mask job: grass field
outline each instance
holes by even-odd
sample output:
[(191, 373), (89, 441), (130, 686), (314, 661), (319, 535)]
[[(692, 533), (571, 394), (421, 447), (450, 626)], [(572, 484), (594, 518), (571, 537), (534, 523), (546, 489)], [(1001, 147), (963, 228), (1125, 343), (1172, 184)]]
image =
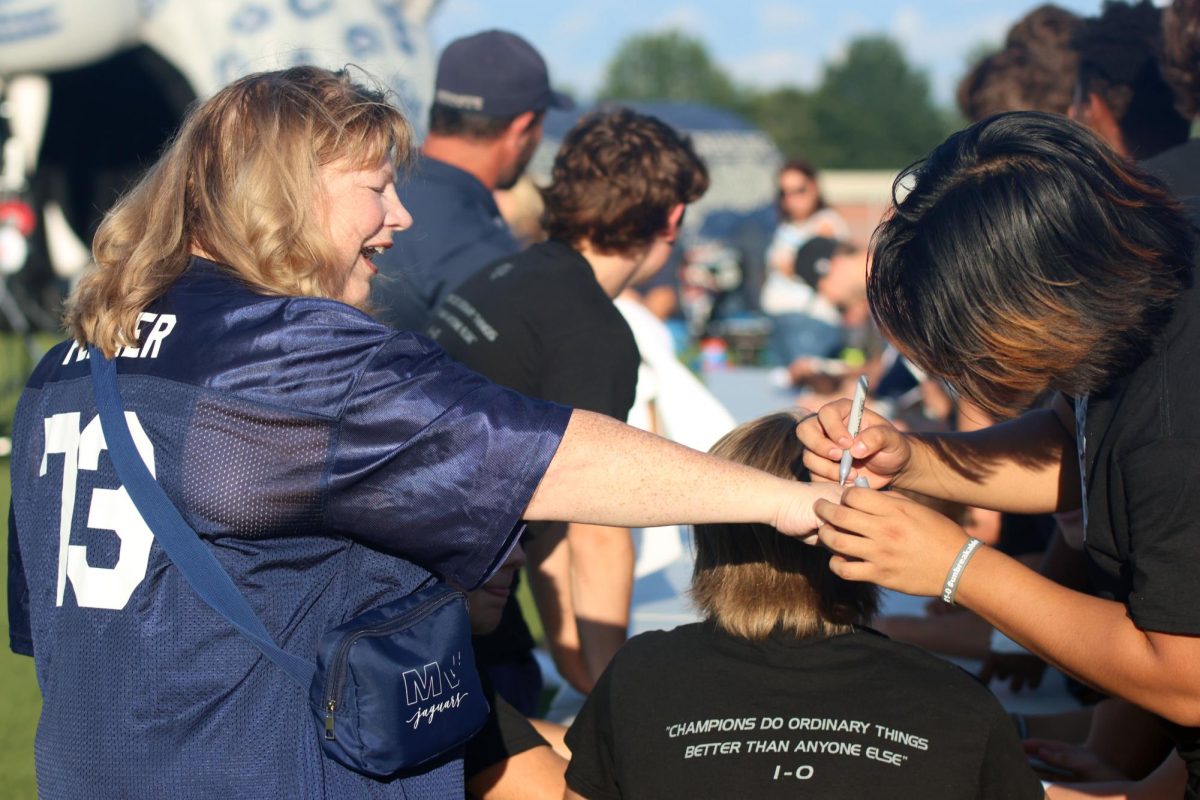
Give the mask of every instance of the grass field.
[[(39, 693), (35, 678), (32, 659), (14, 654), (8, 648), (7, 592), (0, 594), (0, 607), (4, 633), (0, 657), (0, 707), (5, 710), (6, 723), (0, 726), (0, 798), (19, 800), (37, 797), (33, 765), (33, 738), (41, 705)], [(7, 511), (9, 504), (9, 461), (0, 458), (0, 509), (3, 509), (4, 542), (7, 542)], [(4, 565), (4, 575), (7, 575), (7, 546), (0, 547), (0, 560)]]
[[(6, 724), (0, 726), (0, 798), (19, 800), (37, 797), (33, 763), (33, 741), (41, 704), (32, 658), (13, 654), (9, 648), (7, 602), (7, 591), (0, 593), (0, 625), (3, 629), (3, 636), (0, 640), (0, 708), (4, 708)], [(40, 336), (33, 344), (11, 334), (0, 334), (0, 436), (9, 436), (11, 431), (10, 421), (21, 389), (37, 355), (35, 351), (48, 347), (60, 337)], [(0, 459), (0, 518), (4, 537), (0, 547), (0, 562), (7, 587), (7, 528), (10, 486), (10, 461), (5, 457)]]

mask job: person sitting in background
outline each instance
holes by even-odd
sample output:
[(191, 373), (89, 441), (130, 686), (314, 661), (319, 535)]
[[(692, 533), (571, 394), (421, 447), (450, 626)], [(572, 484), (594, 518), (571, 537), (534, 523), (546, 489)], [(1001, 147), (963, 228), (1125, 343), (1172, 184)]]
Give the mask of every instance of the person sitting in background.
[[(634, 637), (615, 657), (574, 721), (565, 738), (573, 756), (567, 770), (568, 798), (755, 797), (850, 797), (929, 798), (1042, 798), (1043, 792), (1022, 751), (1014, 725), (994, 697), (966, 672), (913, 646), (895, 643), (865, 627), (878, 607), (877, 587), (841, 581), (829, 570), (829, 552), (783, 536), (768, 525), (696, 525), (696, 556), (691, 593), (705, 621)], [(793, 480), (807, 480), (802, 447), (794, 435), (798, 415), (777, 413), (738, 427), (713, 446), (714, 455)]]
[(849, 229), (841, 216), (826, 204), (821, 194), (816, 168), (806, 160), (794, 158), (786, 161), (777, 174), (777, 206), (780, 220), (766, 254), (767, 274), (761, 293), (761, 307), (771, 318), (774, 326), (772, 344), (779, 361), (785, 366), (801, 355), (832, 357), (840, 352), (844, 340), (839, 313), (835, 305), (819, 294), (817, 284), (837, 241), (848, 239)]

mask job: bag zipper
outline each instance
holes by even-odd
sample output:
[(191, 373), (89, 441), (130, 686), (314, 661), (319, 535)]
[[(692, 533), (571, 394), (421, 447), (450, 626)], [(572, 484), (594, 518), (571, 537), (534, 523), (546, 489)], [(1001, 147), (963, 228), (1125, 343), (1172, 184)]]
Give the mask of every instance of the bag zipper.
[(460, 591), (446, 587), (443, 592), (422, 602), (399, 617), (374, 626), (354, 631), (340, 641), (331, 664), (331, 672), (326, 681), (327, 689), (325, 697), (324, 732), (326, 741), (336, 739), (334, 727), (338, 698), (341, 693), (344, 668), (349, 648), (360, 639), (367, 636), (382, 635), (411, 624), (418, 618), (429, 615), (442, 606), (462, 595)]

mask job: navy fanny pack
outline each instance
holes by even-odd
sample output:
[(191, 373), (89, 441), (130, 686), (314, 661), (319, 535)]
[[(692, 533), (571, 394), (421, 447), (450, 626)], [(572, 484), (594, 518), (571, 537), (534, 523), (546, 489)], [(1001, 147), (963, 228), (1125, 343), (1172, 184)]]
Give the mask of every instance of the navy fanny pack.
[(432, 583), (403, 598), (368, 610), (322, 635), (315, 664), (280, 648), (224, 569), (176, 509), (136, 451), (117, 388), (115, 365), (94, 347), (89, 347), (90, 369), (105, 441), (119, 478), (151, 531), (196, 593), (307, 692), (319, 739), (325, 755), (354, 770), (380, 779), (419, 766), (466, 742), (483, 726), (489, 711), (475, 666), (464, 594), (440, 582)]
[(419, 765), (464, 743), (483, 726), (489, 711), (476, 670), (464, 594), (440, 582), (401, 599), (367, 611), (324, 634), (320, 640), (315, 674), (309, 688), (310, 707), (318, 718), (324, 751), (333, 759), (357, 771), (380, 777)]

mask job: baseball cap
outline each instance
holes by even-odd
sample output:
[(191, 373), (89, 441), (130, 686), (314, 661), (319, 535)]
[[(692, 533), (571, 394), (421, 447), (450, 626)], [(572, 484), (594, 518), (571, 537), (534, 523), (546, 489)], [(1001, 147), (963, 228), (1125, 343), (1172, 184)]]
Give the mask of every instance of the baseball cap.
[(575, 104), (567, 95), (551, 90), (547, 68), (543, 58), (527, 41), (513, 33), (492, 29), (453, 41), (445, 48), (440, 57), (435, 85), (435, 103), (495, 117), (513, 116), (528, 111), (540, 111), (550, 107), (570, 110)]

